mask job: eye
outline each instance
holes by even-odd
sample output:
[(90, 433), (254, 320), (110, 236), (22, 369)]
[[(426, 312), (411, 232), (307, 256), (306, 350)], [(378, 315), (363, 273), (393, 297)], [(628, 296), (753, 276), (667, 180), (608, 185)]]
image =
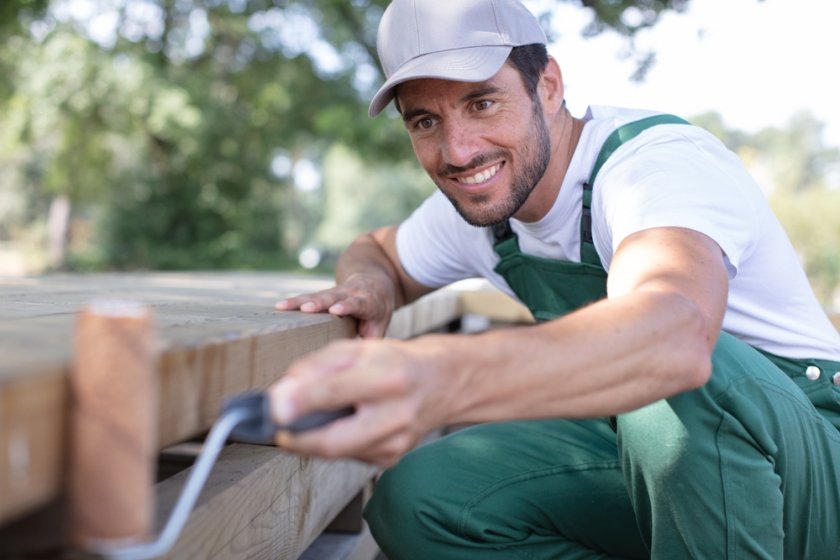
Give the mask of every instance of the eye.
[(482, 99), (475, 101), (474, 106), (475, 110), (479, 111), (483, 111), (489, 108), (493, 105), (493, 101), (486, 99)]
[(435, 118), (431, 116), (422, 116), (410, 121), (410, 130), (415, 131), (427, 131), (433, 128), (437, 122)]
[(434, 124), (434, 120), (430, 117), (424, 117), (415, 122), (415, 127), (417, 128), (426, 130), (431, 128)]

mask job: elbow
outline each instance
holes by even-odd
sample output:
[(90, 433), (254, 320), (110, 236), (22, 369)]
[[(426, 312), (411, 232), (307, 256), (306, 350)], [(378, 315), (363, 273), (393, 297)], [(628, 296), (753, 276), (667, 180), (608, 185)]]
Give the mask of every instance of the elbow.
[(697, 389), (703, 386), (710, 380), (713, 369), (712, 355), (719, 333), (719, 329), (712, 329), (708, 323), (708, 318), (698, 312), (697, 326), (689, 343), (692, 349), (689, 353), (692, 359), (688, 360), (689, 368), (686, 377), (689, 390)]
[(680, 390), (693, 390), (704, 386), (711, 377), (713, 369), (712, 355), (720, 332), (720, 324), (715, 322), (695, 304), (688, 300), (684, 300), (682, 319), (682, 328), (672, 330), (680, 337), (675, 346), (681, 349), (674, 357), (678, 360), (679, 364), (673, 364), (684, 373), (680, 377), (684, 385)]
[(712, 362), (711, 355), (707, 353), (698, 357), (698, 359), (692, 362), (692, 366), (685, 377), (687, 386), (684, 390), (692, 390), (701, 388), (710, 380), (712, 373)]

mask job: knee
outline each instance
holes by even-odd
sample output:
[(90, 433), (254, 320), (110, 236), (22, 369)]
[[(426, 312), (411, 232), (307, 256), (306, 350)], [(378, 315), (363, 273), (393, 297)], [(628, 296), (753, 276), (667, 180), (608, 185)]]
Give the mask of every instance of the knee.
[(372, 534), (385, 555), (391, 558), (414, 558), (427, 557), (424, 553), (434, 541), (440, 541), (441, 536), (449, 532), (445, 518), (445, 506), (435, 496), (441, 492), (435, 489), (441, 478), (433, 475), (441, 466), (435, 467), (426, 456), (425, 449), (421, 448), (411, 453), (395, 466), (384, 472), (377, 483), (372, 497), (365, 509), (364, 515)]

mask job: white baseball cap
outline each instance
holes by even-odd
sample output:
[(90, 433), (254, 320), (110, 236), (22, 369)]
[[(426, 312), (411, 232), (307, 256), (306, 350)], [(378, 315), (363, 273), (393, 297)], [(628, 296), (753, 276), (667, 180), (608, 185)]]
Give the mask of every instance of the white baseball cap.
[(370, 102), (369, 115), (373, 117), (380, 113), (394, 97), (395, 86), (406, 81), (419, 78), (435, 78), (458, 81), (475, 82), (487, 80), (498, 72), (515, 46), (547, 43), (546, 36), (535, 16), (518, 0), (394, 0), (385, 11), (378, 27), (377, 50), (386, 80)]

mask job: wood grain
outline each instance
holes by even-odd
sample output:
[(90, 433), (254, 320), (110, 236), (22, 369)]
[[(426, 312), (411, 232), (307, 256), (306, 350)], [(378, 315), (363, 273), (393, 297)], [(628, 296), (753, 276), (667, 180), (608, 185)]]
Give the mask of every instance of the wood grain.
[[(158, 362), (160, 393), (158, 416), (158, 443), (161, 447), (200, 435), (213, 424), (223, 398), (244, 390), (264, 388), (282, 376), (291, 361), (336, 339), (355, 336), (355, 321), (322, 314), (274, 311), (273, 306), (278, 299), (301, 293), (324, 289), (334, 284), (329, 278), (275, 273), (158, 273), (130, 274), (53, 275), (33, 278), (0, 278), (0, 482), (0, 524), (6, 524), (55, 499), (66, 485), (69, 392), (67, 378), (73, 355), (72, 345), (75, 316), (95, 299), (119, 299), (139, 301), (153, 310), (159, 335)], [(430, 297), (397, 312), (391, 336), (407, 338), (445, 324), (459, 316), (457, 297), (442, 291), (438, 297)]]
[[(294, 456), (273, 447), (241, 444), (232, 444), (224, 449), (180, 538), (166, 558), (285, 559), (297, 558), (314, 540), (374, 474), (374, 467), (351, 461), (327, 461)], [(157, 485), (159, 505), (158, 520), (165, 520), (190, 471), (185, 471)]]

